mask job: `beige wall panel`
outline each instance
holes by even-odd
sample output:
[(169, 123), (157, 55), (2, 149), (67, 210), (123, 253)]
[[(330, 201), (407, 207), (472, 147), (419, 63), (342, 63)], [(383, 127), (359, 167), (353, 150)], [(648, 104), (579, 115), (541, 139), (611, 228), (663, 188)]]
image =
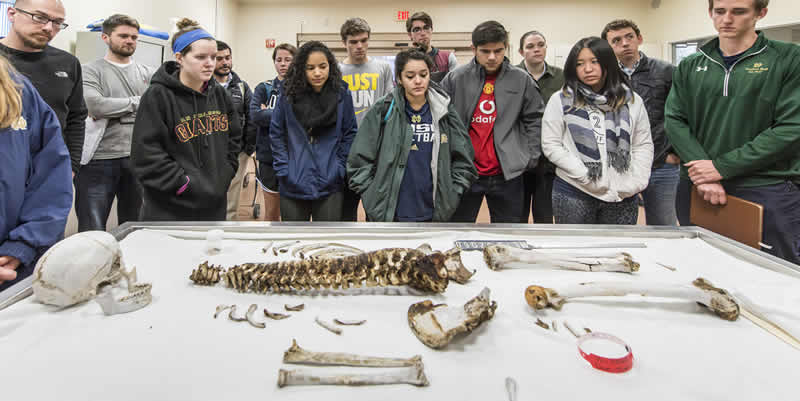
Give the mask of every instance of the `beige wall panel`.
[[(415, 1), (403, 3), (378, 1), (370, 2), (344, 0), (335, 2), (304, 0), (292, 2), (269, 0), (256, 0), (252, 2), (240, 2), (236, 27), (236, 48), (247, 49), (247, 58), (237, 57), (235, 61), (237, 72), (252, 85), (263, 80), (273, 78), (275, 74), (271, 58), (272, 49), (265, 49), (265, 38), (272, 38), (279, 42), (295, 43), (297, 32), (337, 34), (342, 23), (350, 16), (360, 16), (369, 22), (374, 32), (405, 32), (404, 24), (394, 21), (395, 14), (399, 9), (414, 11), (423, 10), (432, 15), (436, 32), (470, 32), (479, 23), (488, 19), (495, 19), (504, 24), (511, 34), (511, 49), (509, 55), (515, 64), (522, 60), (517, 52), (519, 35), (529, 30), (536, 29), (547, 35), (551, 50), (547, 61), (556, 62), (556, 56), (552, 49), (566, 47), (567, 51), (580, 38), (591, 35), (599, 35), (606, 22), (618, 18), (629, 18), (639, 21), (647, 20), (651, 9), (649, 0), (610, 0), (606, 1), (582, 0), (545, 1), (541, 0), (488, 2), (484, 1)], [(650, 47), (656, 49), (654, 56), (660, 56), (661, 43), (653, 43)], [(240, 50), (237, 55), (245, 54)]]

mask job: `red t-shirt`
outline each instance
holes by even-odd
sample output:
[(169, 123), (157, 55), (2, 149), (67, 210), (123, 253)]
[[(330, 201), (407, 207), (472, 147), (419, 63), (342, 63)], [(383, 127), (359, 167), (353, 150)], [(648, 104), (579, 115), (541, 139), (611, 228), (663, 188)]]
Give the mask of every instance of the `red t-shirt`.
[(475, 152), (475, 165), (479, 174), (483, 176), (491, 176), (500, 174), (502, 171), (495, 151), (493, 129), (497, 114), (494, 91), (497, 75), (487, 75), (482, 92), (475, 110), (474, 110), (469, 129), (470, 136)]

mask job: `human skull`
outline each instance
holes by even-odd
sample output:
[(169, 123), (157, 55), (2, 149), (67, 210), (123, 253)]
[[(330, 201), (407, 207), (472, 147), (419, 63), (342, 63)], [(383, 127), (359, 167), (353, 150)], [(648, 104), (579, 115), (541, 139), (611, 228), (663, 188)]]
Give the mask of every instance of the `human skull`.
[(63, 307), (73, 305), (93, 298), (96, 294), (98, 286), (120, 270), (121, 252), (118, 242), (111, 234), (101, 231), (87, 231), (69, 237), (55, 244), (40, 258), (35, 267), (34, 278), (32, 286), (35, 300), (47, 304)]

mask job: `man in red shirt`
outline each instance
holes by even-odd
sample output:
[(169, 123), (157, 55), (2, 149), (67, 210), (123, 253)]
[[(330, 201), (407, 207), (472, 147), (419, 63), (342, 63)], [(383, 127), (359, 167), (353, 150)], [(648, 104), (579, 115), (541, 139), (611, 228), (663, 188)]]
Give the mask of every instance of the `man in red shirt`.
[(472, 47), (474, 59), (450, 72), (442, 81), (442, 85), (451, 97), (452, 103), (468, 129), (475, 153), (475, 165), (479, 174), (479, 180), (462, 195), (461, 202), (452, 219), (456, 222), (475, 222), (484, 197), (487, 199), (492, 223), (521, 223), (527, 221), (524, 211), (524, 185), (522, 173), (535, 167), (541, 152), (541, 121), (544, 105), (536, 83), (527, 72), (512, 65), (504, 55), (508, 45), (508, 33), (501, 24), (495, 21), (487, 21), (477, 26), (472, 34)]

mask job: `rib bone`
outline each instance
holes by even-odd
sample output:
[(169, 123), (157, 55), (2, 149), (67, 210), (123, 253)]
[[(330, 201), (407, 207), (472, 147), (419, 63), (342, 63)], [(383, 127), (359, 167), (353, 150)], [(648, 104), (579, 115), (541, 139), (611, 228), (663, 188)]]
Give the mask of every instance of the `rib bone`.
[(348, 320), (334, 319), (334, 323), (345, 326), (359, 326), (367, 322), (365, 321), (367, 320)]
[(551, 252), (539, 250), (528, 250), (500, 245), (495, 245), (484, 248), (484, 258), (489, 268), (493, 270), (498, 270), (515, 265), (533, 265), (558, 269), (573, 270), (592, 272), (620, 272), (631, 273), (639, 270), (639, 263), (635, 262), (630, 254), (624, 252), (612, 253), (588, 254), (557, 252)]
[(220, 313), (232, 307), (232, 305), (218, 305), (215, 312), (214, 317), (216, 319)]
[(261, 322), (256, 322), (255, 323), (253, 314), (257, 309), (258, 308), (257, 304), (251, 304), (247, 311), (245, 316), (248, 323), (254, 327), (259, 328), (266, 328), (265, 323)]
[(696, 302), (705, 306), (724, 319), (732, 321), (737, 319), (739, 314), (739, 307), (735, 300), (725, 290), (712, 286), (710, 282), (702, 278), (695, 279), (692, 286), (686, 285), (668, 285), (638, 281), (632, 282), (588, 282), (561, 288), (560, 291), (533, 285), (528, 287), (525, 292), (525, 297), (529, 305), (537, 310), (549, 307), (560, 310), (564, 303), (571, 299), (584, 297), (603, 296), (622, 296), (632, 294), (647, 296), (684, 299)]
[(445, 346), (459, 333), (470, 332), (485, 321), (491, 319), (497, 306), (496, 302), (490, 300), (490, 292), (489, 288), (484, 288), (479, 295), (469, 301), (462, 307), (449, 307), (443, 304), (435, 305), (429, 300), (411, 305), (408, 311), (408, 320), (410, 328), (420, 341), (432, 348), (441, 348)]
[(285, 303), (285, 308), (287, 311), (294, 312), (298, 312), (303, 310), (305, 306), (304, 304), (300, 304), (295, 306), (290, 306), (286, 304)]
[(346, 385), (353, 386), (376, 385), (405, 384), (409, 384), (417, 386), (427, 386), (429, 383), (424, 373), (424, 367), (420, 364), (410, 367), (395, 369), (390, 372), (373, 374), (318, 375), (314, 375), (305, 370), (279, 370), (278, 386), (283, 387), (293, 385)]
[(265, 307), (264, 311), (264, 315), (269, 318), (275, 320), (280, 320), (285, 319), (290, 317), (290, 315), (286, 314), (277, 313), (273, 313), (269, 312)]
[(316, 352), (308, 351), (300, 347), (293, 338), (292, 346), (284, 353), (283, 362), (289, 364), (299, 364), (329, 366), (379, 367), (387, 368), (416, 366), (418, 364), (422, 364), (420, 354), (408, 359), (376, 357), (344, 353)]
[(340, 329), (320, 320), (319, 317), (315, 317), (315, 322), (322, 327), (331, 332), (338, 335), (341, 335), (343, 331)]

